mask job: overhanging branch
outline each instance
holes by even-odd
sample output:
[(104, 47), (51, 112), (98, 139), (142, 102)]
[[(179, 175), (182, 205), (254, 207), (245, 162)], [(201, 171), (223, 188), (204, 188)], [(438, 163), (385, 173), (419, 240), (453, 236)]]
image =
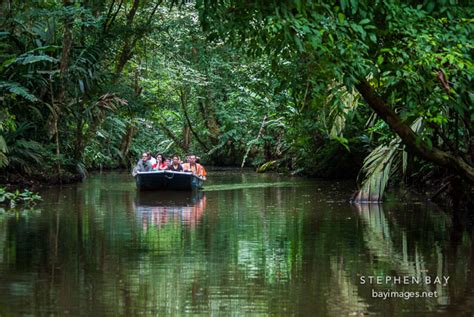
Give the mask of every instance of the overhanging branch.
[(403, 143), (407, 146), (408, 150), (420, 157), (437, 165), (442, 166), (457, 173), (473, 185), (474, 183), (474, 167), (469, 164), (461, 158), (439, 149), (435, 147), (429, 147), (427, 143), (417, 136), (410, 126), (403, 122), (399, 116), (395, 112), (382, 98), (375, 94), (374, 90), (364, 78), (356, 86), (357, 89), (367, 103), (377, 114), (380, 118), (386, 122), (389, 126), (401, 139)]

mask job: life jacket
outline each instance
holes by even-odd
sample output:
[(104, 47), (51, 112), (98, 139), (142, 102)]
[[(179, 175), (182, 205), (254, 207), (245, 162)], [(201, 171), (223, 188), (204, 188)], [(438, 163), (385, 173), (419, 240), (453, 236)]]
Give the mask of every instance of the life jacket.
[(203, 166), (198, 163), (194, 164), (196, 165), (191, 166), (190, 163), (185, 163), (182, 165), (184, 171), (190, 171), (195, 175), (204, 177), (208, 174), (207, 173)]

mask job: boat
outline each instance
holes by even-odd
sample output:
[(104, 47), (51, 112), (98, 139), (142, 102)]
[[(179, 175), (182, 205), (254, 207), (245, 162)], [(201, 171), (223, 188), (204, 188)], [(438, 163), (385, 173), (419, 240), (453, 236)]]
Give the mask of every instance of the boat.
[(189, 172), (178, 172), (166, 170), (158, 170), (160, 171), (140, 172), (134, 173), (137, 187), (140, 190), (194, 190), (202, 188), (203, 183), (205, 179)]

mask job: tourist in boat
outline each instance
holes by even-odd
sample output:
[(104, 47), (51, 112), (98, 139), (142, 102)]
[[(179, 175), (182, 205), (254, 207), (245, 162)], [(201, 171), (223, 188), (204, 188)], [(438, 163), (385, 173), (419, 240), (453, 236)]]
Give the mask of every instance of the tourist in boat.
[(183, 170), (186, 172), (191, 172), (196, 175), (205, 178), (207, 174), (206, 171), (202, 165), (196, 162), (196, 155), (189, 155), (187, 159), (188, 162), (183, 164)]
[(176, 155), (175, 154), (172, 158), (172, 163), (168, 166), (168, 170), (172, 171), (176, 171), (180, 172), (183, 171), (183, 168), (181, 164), (180, 165), (180, 160), (178, 156)]
[(164, 155), (160, 153), (157, 153), (156, 156), (156, 163), (153, 165), (152, 166), (154, 170), (164, 170), (168, 168), (168, 164), (166, 162)]
[(148, 158), (151, 163), (152, 166), (156, 164), (156, 160), (151, 154), (151, 152), (147, 152)]
[(137, 162), (136, 171), (140, 172), (144, 172), (151, 171), (152, 169), (152, 165), (149, 158), (148, 154), (146, 152), (142, 154), (142, 158)]

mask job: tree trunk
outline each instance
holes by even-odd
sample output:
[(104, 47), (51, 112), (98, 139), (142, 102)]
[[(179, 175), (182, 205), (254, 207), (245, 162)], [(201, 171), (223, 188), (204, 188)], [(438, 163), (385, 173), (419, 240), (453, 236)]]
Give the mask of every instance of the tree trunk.
[(127, 157), (130, 150), (131, 144), (136, 131), (136, 129), (133, 123), (130, 123), (125, 134), (123, 139), (122, 140), (121, 148), (120, 148), (122, 155), (122, 163), (126, 168), (128, 164), (128, 162)]
[(113, 0), (110, 5), (108, 11), (108, 12), (103, 24), (103, 29), (102, 33), (105, 34), (107, 33), (110, 27), (113, 23), (114, 22), (117, 15), (120, 10), (124, 0), (120, 0), (120, 2), (116, 11), (113, 14), (112, 12), (115, 5), (115, 0)]
[(189, 147), (191, 142), (191, 138), (190, 129), (188, 125), (186, 124), (184, 124), (183, 131), (183, 143), (184, 149), (186, 153), (189, 151)]
[(262, 121), (258, 134), (255, 140), (250, 143), (243, 158), (241, 165), (241, 168), (245, 167), (244, 166), (249, 153), (253, 145), (254, 146), (255, 146), (260, 138), (263, 134), (265, 127), (266, 122), (268, 117), (268, 114), (265, 114)]
[[(201, 112), (204, 122), (206, 128), (209, 134), (209, 139), (212, 145), (215, 146), (219, 144), (219, 137), (221, 133), (219, 124), (216, 117), (215, 109), (211, 106), (212, 101), (212, 97), (211, 92), (208, 86), (205, 86), (203, 89), (204, 99), (203, 97), (200, 103), (200, 108)], [(206, 75), (205, 77), (206, 81), (209, 81), (209, 70), (207, 66), (205, 66), (204, 72)], [(206, 45), (204, 52), (207, 53), (207, 47)]]
[(83, 145), (83, 132), (84, 122), (83, 117), (84, 116), (80, 115), (77, 119), (76, 128), (76, 138), (75, 142), (74, 159), (77, 161), (82, 161)]
[[(133, 56), (133, 51), (137, 43), (150, 28), (151, 23), (154, 16), (158, 8), (162, 1), (157, 1), (146, 21), (144, 26), (142, 27), (143, 31), (138, 32), (132, 35), (131, 38), (126, 39), (124, 45), (118, 58), (115, 70), (116, 81), (118, 78), (126, 64)], [(131, 28), (140, 2), (139, 0), (134, 0), (132, 8), (127, 16), (127, 27)]]
[(187, 122), (187, 124), (191, 132), (194, 136), (200, 145), (201, 145), (208, 153), (209, 149), (205, 143), (204, 143), (196, 132), (193, 128), (189, 117), (187, 111), (187, 92), (182, 87), (178, 92), (180, 98), (181, 104), (185, 118)]
[[(68, 69), (72, 44), (72, 24), (73, 22), (71, 16), (66, 16), (64, 20), (64, 27), (62, 47), (62, 51), (60, 63), (60, 77), (61, 87), (59, 95), (59, 101), (61, 105), (63, 101), (64, 103), (66, 81), (65, 79), (65, 75)], [(71, 6), (73, 4), (71, 0), (64, 0), (63, 3), (64, 7)]]
[[(134, 38), (130, 42), (130, 39), (125, 39), (124, 45), (120, 52), (115, 69), (115, 74), (117, 78), (122, 71), (126, 63), (131, 57), (131, 52), (133, 48), (131, 45), (132, 43), (135, 44)], [(131, 28), (133, 23), (134, 18), (139, 6), (140, 0), (134, 0), (131, 8), (127, 16), (127, 22), (126, 24), (127, 28)]]
[(431, 147), (418, 136), (414, 132), (394, 111), (382, 98), (376, 95), (373, 89), (366, 80), (362, 80), (355, 86), (367, 103), (377, 114), (380, 118), (386, 122), (389, 126), (401, 139), (403, 143), (407, 146), (408, 150), (422, 158), (437, 165), (442, 166), (457, 173), (470, 183), (474, 185), (474, 167), (470, 165), (461, 158), (441, 150), (435, 147)]
[(56, 165), (56, 171), (58, 179), (59, 184), (62, 184), (61, 170), (60, 151), (59, 133), (58, 126), (58, 117), (56, 114), (54, 123), (55, 135), (56, 157), (57, 160)]
[[(54, 93), (51, 82), (50, 80), (51, 100), (53, 111), (50, 118), (52, 123), (51, 125), (53, 134), (55, 139), (56, 151), (56, 167), (59, 183), (61, 183), (61, 165), (60, 158), (61, 150), (60, 152), (59, 131), (58, 124), (60, 119), (61, 109), (65, 102), (66, 82), (65, 75), (68, 69), (71, 49), (72, 47), (72, 19), (70, 16), (66, 16), (64, 20), (64, 26), (62, 46), (62, 51), (60, 63), (60, 87), (57, 104), (54, 99)], [(71, 0), (64, 0), (63, 2), (64, 8), (72, 5)]]

